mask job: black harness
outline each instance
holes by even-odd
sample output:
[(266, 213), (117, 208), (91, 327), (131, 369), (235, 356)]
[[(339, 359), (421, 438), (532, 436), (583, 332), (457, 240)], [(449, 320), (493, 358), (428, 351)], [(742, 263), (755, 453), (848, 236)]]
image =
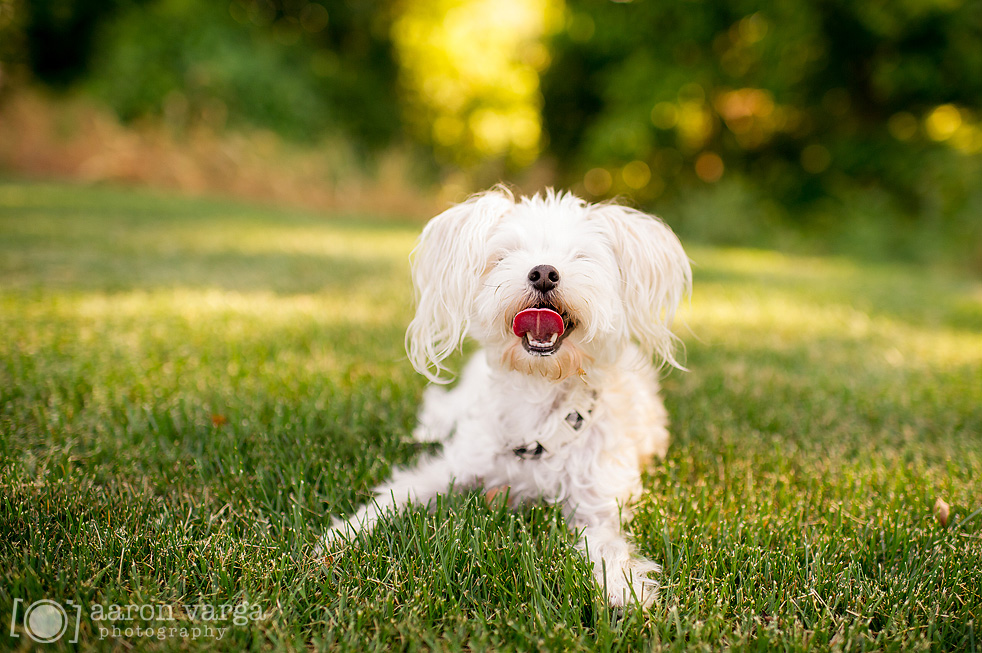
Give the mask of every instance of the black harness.
[[(591, 406), (582, 412), (580, 410), (574, 409), (566, 415), (562, 422), (563, 425), (568, 428), (572, 436), (579, 434), (587, 425), (593, 412), (597, 397), (593, 392), (591, 399)], [(523, 445), (512, 449), (512, 452), (521, 459), (526, 460), (536, 460), (542, 457), (548, 451), (542, 443), (537, 440), (532, 443)], [(562, 440), (559, 444), (570, 441), (572, 437), (562, 438)]]

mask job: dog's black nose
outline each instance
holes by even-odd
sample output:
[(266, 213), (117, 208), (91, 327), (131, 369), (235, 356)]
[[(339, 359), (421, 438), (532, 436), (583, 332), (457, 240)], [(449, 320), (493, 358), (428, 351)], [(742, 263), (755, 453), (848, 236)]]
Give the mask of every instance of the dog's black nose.
[(560, 276), (557, 269), (550, 265), (538, 265), (529, 272), (528, 279), (533, 288), (544, 294), (554, 289), (559, 284)]

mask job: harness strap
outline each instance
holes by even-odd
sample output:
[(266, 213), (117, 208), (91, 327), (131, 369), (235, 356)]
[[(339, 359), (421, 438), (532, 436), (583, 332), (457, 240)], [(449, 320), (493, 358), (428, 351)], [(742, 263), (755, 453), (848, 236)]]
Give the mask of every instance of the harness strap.
[[(579, 406), (567, 406), (547, 418), (544, 430), (551, 433), (531, 442), (512, 449), (515, 455), (524, 460), (537, 460), (545, 454), (558, 451), (561, 447), (577, 439), (588, 427), (592, 423), (598, 397), (596, 390), (589, 394), (587, 404)], [(563, 414), (565, 409), (565, 414), (556, 428), (548, 429), (554, 423), (551, 418), (557, 414)]]

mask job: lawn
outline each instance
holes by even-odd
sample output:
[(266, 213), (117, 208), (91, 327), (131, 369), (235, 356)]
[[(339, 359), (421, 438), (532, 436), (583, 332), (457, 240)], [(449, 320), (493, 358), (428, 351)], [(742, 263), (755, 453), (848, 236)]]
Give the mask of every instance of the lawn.
[[(422, 223), (356, 215), (333, 216), (111, 189), (3, 182), (0, 190), (0, 648), (31, 650), (31, 636), (49, 632), (35, 601), (50, 599), (65, 609), (67, 631), (50, 649), (71, 648), (77, 621), (79, 649), (193, 650), (719, 650), (979, 650), (982, 636), (982, 283), (917, 269), (735, 249), (688, 248), (695, 265), (694, 295), (683, 313), (687, 368), (663, 379), (674, 439), (666, 461), (651, 468), (632, 530), (641, 553), (665, 565), (660, 598), (650, 613), (607, 609), (556, 510), (541, 505), (514, 512), (466, 494), (396, 516), (322, 567), (309, 554), (332, 515), (350, 512), (391, 469), (420, 455), (409, 434), (424, 384), (406, 360), (401, 342), (412, 310), (407, 257)], [(946, 525), (934, 513), (938, 498), (951, 506)]]

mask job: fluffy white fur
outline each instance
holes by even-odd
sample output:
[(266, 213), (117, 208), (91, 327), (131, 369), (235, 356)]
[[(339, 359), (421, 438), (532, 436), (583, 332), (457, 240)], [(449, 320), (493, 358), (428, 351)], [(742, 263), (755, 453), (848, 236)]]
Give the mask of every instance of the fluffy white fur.
[[(642, 491), (641, 471), (652, 456), (664, 456), (668, 445), (667, 416), (659, 395), (654, 360), (676, 366), (670, 322), (691, 284), (690, 264), (676, 236), (658, 219), (615, 204), (589, 204), (572, 195), (553, 192), (516, 200), (508, 190), (500, 187), (476, 196), (432, 219), (423, 232), (413, 258), (418, 309), (405, 338), (413, 367), (437, 384), (446, 382), (444, 362), (470, 336), (482, 346), (451, 391), (434, 384), (425, 393), (415, 437), (423, 441), (443, 441), (443, 452), (395, 473), (390, 481), (374, 489), (377, 498), (345, 521), (337, 521), (322, 539), (321, 550), (359, 529), (370, 529), (388, 511), (413, 501), (422, 504), (451, 489), (508, 487), (511, 501), (543, 499), (561, 506), (594, 570), (595, 577), (614, 606), (636, 601), (650, 606), (657, 584), (647, 576), (660, 566), (635, 554), (620, 528), (630, 517), (630, 502)], [(512, 330), (513, 318), (525, 308), (549, 306), (567, 318), (567, 333), (551, 356), (528, 351)], [(531, 268), (551, 264), (561, 277), (556, 287), (543, 295), (529, 280)], [(584, 418), (579, 430), (569, 428), (570, 415)]]

